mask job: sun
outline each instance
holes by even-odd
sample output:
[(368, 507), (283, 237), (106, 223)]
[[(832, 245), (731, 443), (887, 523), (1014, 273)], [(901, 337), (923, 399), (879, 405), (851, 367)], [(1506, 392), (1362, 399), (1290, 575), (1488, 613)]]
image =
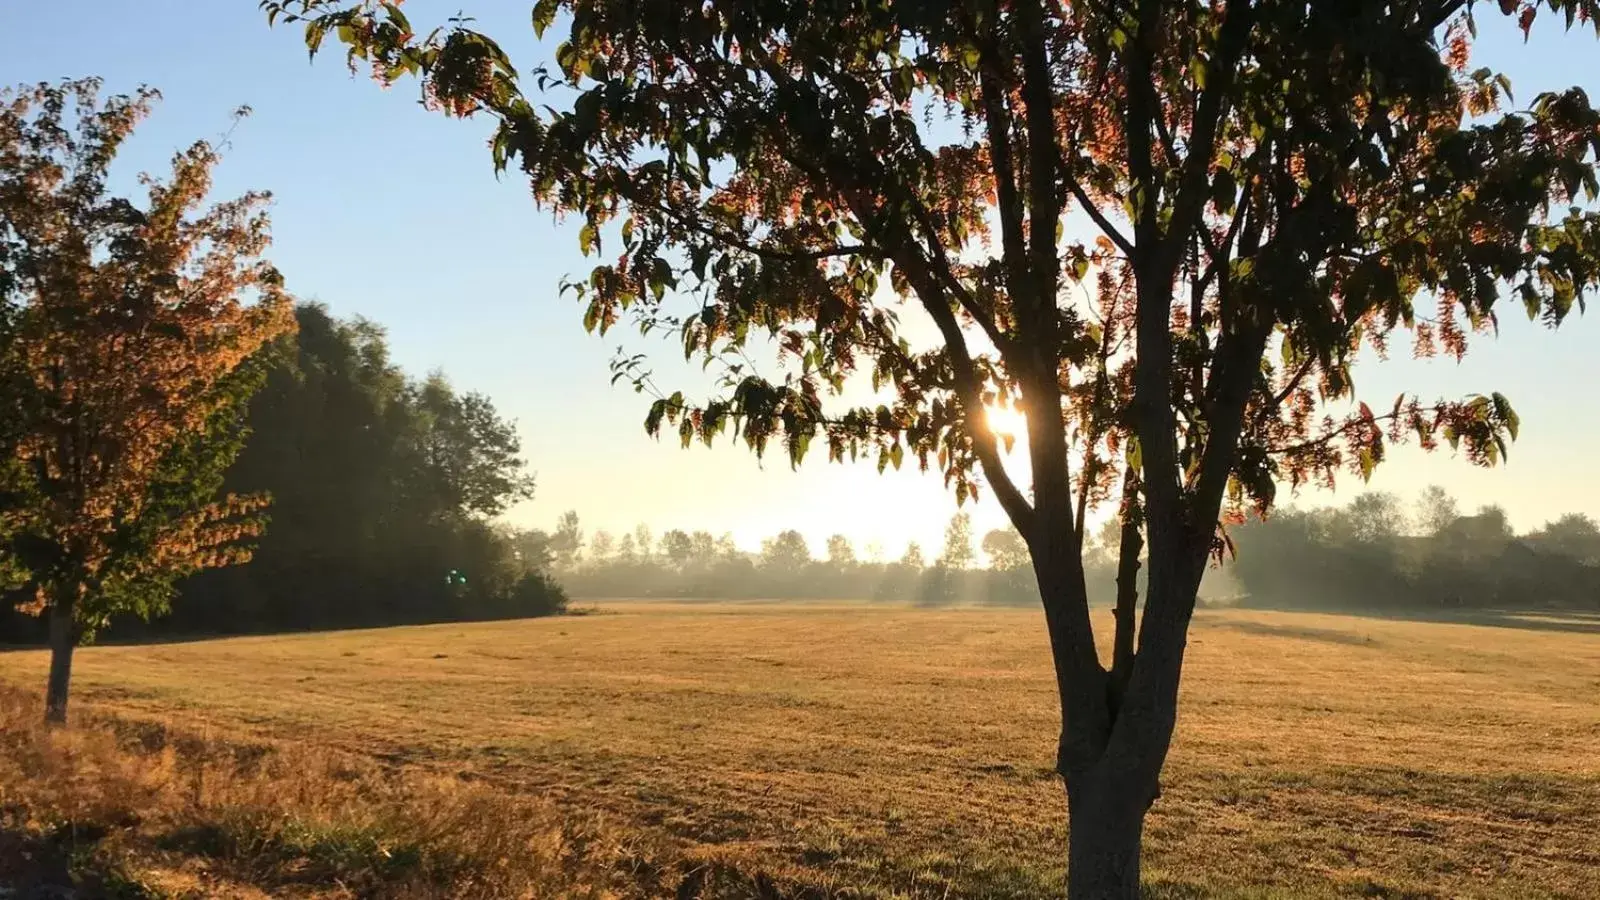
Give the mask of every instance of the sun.
[(998, 435), (1009, 435), (1020, 438), (1026, 431), (1026, 418), (1022, 411), (1013, 406), (1003, 407), (989, 405), (984, 407), (984, 416), (989, 429)]

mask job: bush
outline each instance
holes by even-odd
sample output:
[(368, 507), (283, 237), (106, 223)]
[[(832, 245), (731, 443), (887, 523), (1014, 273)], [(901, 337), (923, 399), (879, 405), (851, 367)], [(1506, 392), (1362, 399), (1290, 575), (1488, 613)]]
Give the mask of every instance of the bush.
[(564, 588), (546, 571), (531, 571), (522, 575), (512, 586), (507, 597), (510, 615), (517, 617), (535, 617), (564, 614), (567, 610), (568, 598)]

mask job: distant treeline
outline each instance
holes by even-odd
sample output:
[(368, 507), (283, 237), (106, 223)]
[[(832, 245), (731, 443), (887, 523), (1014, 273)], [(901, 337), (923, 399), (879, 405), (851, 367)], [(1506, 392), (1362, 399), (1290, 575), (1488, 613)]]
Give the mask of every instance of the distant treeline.
[[(909, 603), (926, 606), (965, 604), (1004, 606), (1035, 606), (1040, 599), (1025, 546), (1019, 533), (1009, 529), (989, 531), (975, 549), (969, 516), (957, 513), (947, 525), (943, 549), (930, 561), (915, 541), (897, 557), (887, 561), (871, 548), (863, 559), (845, 535), (829, 536), (819, 558), (799, 531), (785, 530), (764, 541), (759, 553), (744, 552), (727, 535), (717, 537), (705, 531), (668, 530), (657, 539), (646, 525), (619, 537), (602, 530), (585, 539), (576, 513), (567, 513), (549, 541), (557, 577), (574, 596), (589, 598), (643, 597), (725, 599), (841, 599)], [(1097, 546), (1086, 559), (1092, 601), (1110, 603), (1114, 598), (1114, 559)]]
[[(1521, 536), (1512, 530), (1502, 509), (1491, 507), (1463, 516), (1443, 489), (1430, 487), (1409, 514), (1398, 497), (1382, 493), (1361, 494), (1345, 506), (1307, 510), (1288, 508), (1229, 530), (1235, 553), (1207, 572), (1201, 603), (1295, 609), (1421, 611), (1451, 609), (1600, 609), (1600, 528), (1587, 516), (1573, 513)], [(588, 598), (865, 599), (933, 606), (960, 604), (1032, 607), (1040, 602), (1025, 545), (1013, 529), (990, 531), (975, 546), (968, 517), (958, 513), (947, 527), (943, 549), (930, 561), (913, 541), (899, 557), (887, 561), (871, 551), (864, 560), (844, 535), (832, 535), (817, 554), (798, 531), (786, 530), (764, 541), (759, 552), (743, 552), (728, 535), (672, 530), (657, 537), (643, 524), (621, 537), (603, 530), (586, 537), (576, 513), (568, 512), (550, 535), (533, 534), (530, 541), (547, 545), (555, 575), (574, 596)], [(1116, 531), (1110, 523), (1090, 543), (1084, 558), (1091, 603), (1111, 604), (1115, 597)]]
[(1501, 508), (1487, 505), (1471, 516), (1459, 514), (1455, 501), (1439, 487), (1429, 487), (1410, 511), (1393, 494), (1365, 493), (1343, 507), (1311, 510), (1281, 509), (1264, 522), (1253, 521), (1233, 530), (1238, 557), (1231, 567), (1245, 594), (1244, 602), (1259, 607), (1327, 610), (1577, 609), (1600, 610), (1600, 527), (1587, 515), (1569, 514), (1525, 534), (1515, 533)]
[[(106, 638), (330, 628), (542, 615), (564, 609), (566, 596), (543, 567), (547, 557), (539, 536), (512, 532), (492, 522), (509, 505), (532, 494), (532, 479), (524, 473), (515, 431), (482, 395), (456, 392), (441, 373), (413, 380), (391, 362), (382, 329), (366, 320), (339, 321), (317, 304), (297, 308), (298, 336), (274, 348), (266, 383), (250, 401), (246, 446), (226, 475), (225, 491), (271, 493), (270, 521), (249, 564), (202, 572), (180, 583), (171, 614), (148, 624), (132, 620), (113, 621)], [(0, 611), (0, 641), (36, 640), (43, 635), (42, 621)]]

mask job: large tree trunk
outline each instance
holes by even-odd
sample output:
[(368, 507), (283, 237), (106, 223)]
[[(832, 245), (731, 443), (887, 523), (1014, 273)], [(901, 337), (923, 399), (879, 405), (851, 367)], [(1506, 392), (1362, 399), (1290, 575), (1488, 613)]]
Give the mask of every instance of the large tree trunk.
[(77, 632), (74, 619), (74, 598), (59, 596), (50, 608), (50, 636), (51, 660), (46, 701), (46, 721), (55, 724), (64, 724), (67, 718), (68, 698), (72, 659), (77, 639)]
[[(1177, 685), (1181, 671), (1188, 604), (1181, 602), (1187, 579), (1172, 585), (1166, 577), (1171, 564), (1152, 566), (1156, 585), (1174, 590), (1173, 594), (1152, 594), (1136, 655), (1123, 646), (1117, 669), (1071, 680), (1095, 682), (1104, 703), (1097, 709), (1063, 681), (1063, 729), (1058, 763), (1066, 788), (1069, 815), (1068, 900), (1137, 900), (1140, 894), (1141, 848), (1144, 817), (1159, 794), (1159, 779), (1176, 723)], [(1072, 662), (1057, 655), (1057, 669)], [(1123, 601), (1131, 605), (1131, 593)]]
[(1141, 850), (1143, 821), (1148, 805), (1148, 797), (1120, 785), (1099, 770), (1070, 780), (1068, 791), (1069, 823), (1068, 900), (1138, 900), (1140, 893)]

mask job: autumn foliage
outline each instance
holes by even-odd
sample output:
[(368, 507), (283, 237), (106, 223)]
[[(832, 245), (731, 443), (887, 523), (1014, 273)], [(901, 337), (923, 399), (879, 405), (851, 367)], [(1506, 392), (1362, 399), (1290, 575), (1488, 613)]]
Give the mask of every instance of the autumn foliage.
[[(1479, 27), (1527, 31), (1541, 15), (1531, 3), (1437, 0), (1373, 3), (966, 0), (959, 2), (728, 0), (539, 0), (531, 5), (533, 32), (561, 31), (553, 62), (524, 77), (498, 43), (461, 18), (431, 31), (413, 28), (400, 3), (376, 0), (263, 0), (267, 19), (301, 25), (313, 54), (329, 35), (381, 82), (415, 75), (427, 103), (450, 115), (493, 118), (492, 164), (522, 169), (538, 202), (584, 223), (577, 238), (594, 267), (567, 287), (583, 302), (590, 331), (623, 324), (675, 336), (683, 354), (723, 376), (704, 400), (657, 388), (646, 354), (619, 358), (618, 374), (655, 398), (644, 424), (654, 434), (674, 427), (684, 444), (726, 436), (799, 460), (816, 445), (833, 458), (938, 469), (960, 498), (990, 490), (1026, 542), (1043, 603), (1063, 715), (1057, 760), (1069, 798), (1071, 897), (1137, 897), (1141, 832), (1170, 744), (1190, 619), (1207, 558), (1226, 549), (1229, 522), (1273, 507), (1280, 486), (1371, 472), (1395, 442), (1450, 446), (1478, 465), (1498, 462), (1521, 426), (1508, 400), (1487, 387), (1464, 397), (1358, 397), (1353, 364), (1410, 332), (1418, 352), (1464, 353), (1470, 336), (1493, 332), (1507, 308), (1555, 326), (1600, 282), (1599, 113), (1579, 87), (1513, 101), (1508, 78), (1469, 62)], [(1123, 529), (1113, 658), (1100, 659), (1085, 586), (1086, 513), (1114, 503)], [(987, 422), (989, 409), (1016, 404), (1027, 418), (1024, 460)], [(1594, 21), (1595, 0), (1550, 0), (1545, 18)]]
[(249, 558), (244, 541), (260, 531), (266, 495), (214, 496), (217, 479), (238, 448), (240, 405), (255, 382), (250, 360), (294, 325), (279, 273), (261, 257), (269, 242), (266, 193), (256, 193), (206, 206), (219, 153), (204, 141), (175, 154), (168, 177), (139, 176), (146, 195), (142, 206), (108, 192), (111, 161), (159, 96), (152, 89), (100, 101), (96, 79), (18, 88), (0, 95), (0, 294), (12, 312), (4, 356), (11, 377), (7, 400), (18, 420), (4, 529), (34, 591), (28, 610), (68, 621), (73, 638), (101, 627), (114, 612), (149, 615), (163, 607), (173, 577)]

